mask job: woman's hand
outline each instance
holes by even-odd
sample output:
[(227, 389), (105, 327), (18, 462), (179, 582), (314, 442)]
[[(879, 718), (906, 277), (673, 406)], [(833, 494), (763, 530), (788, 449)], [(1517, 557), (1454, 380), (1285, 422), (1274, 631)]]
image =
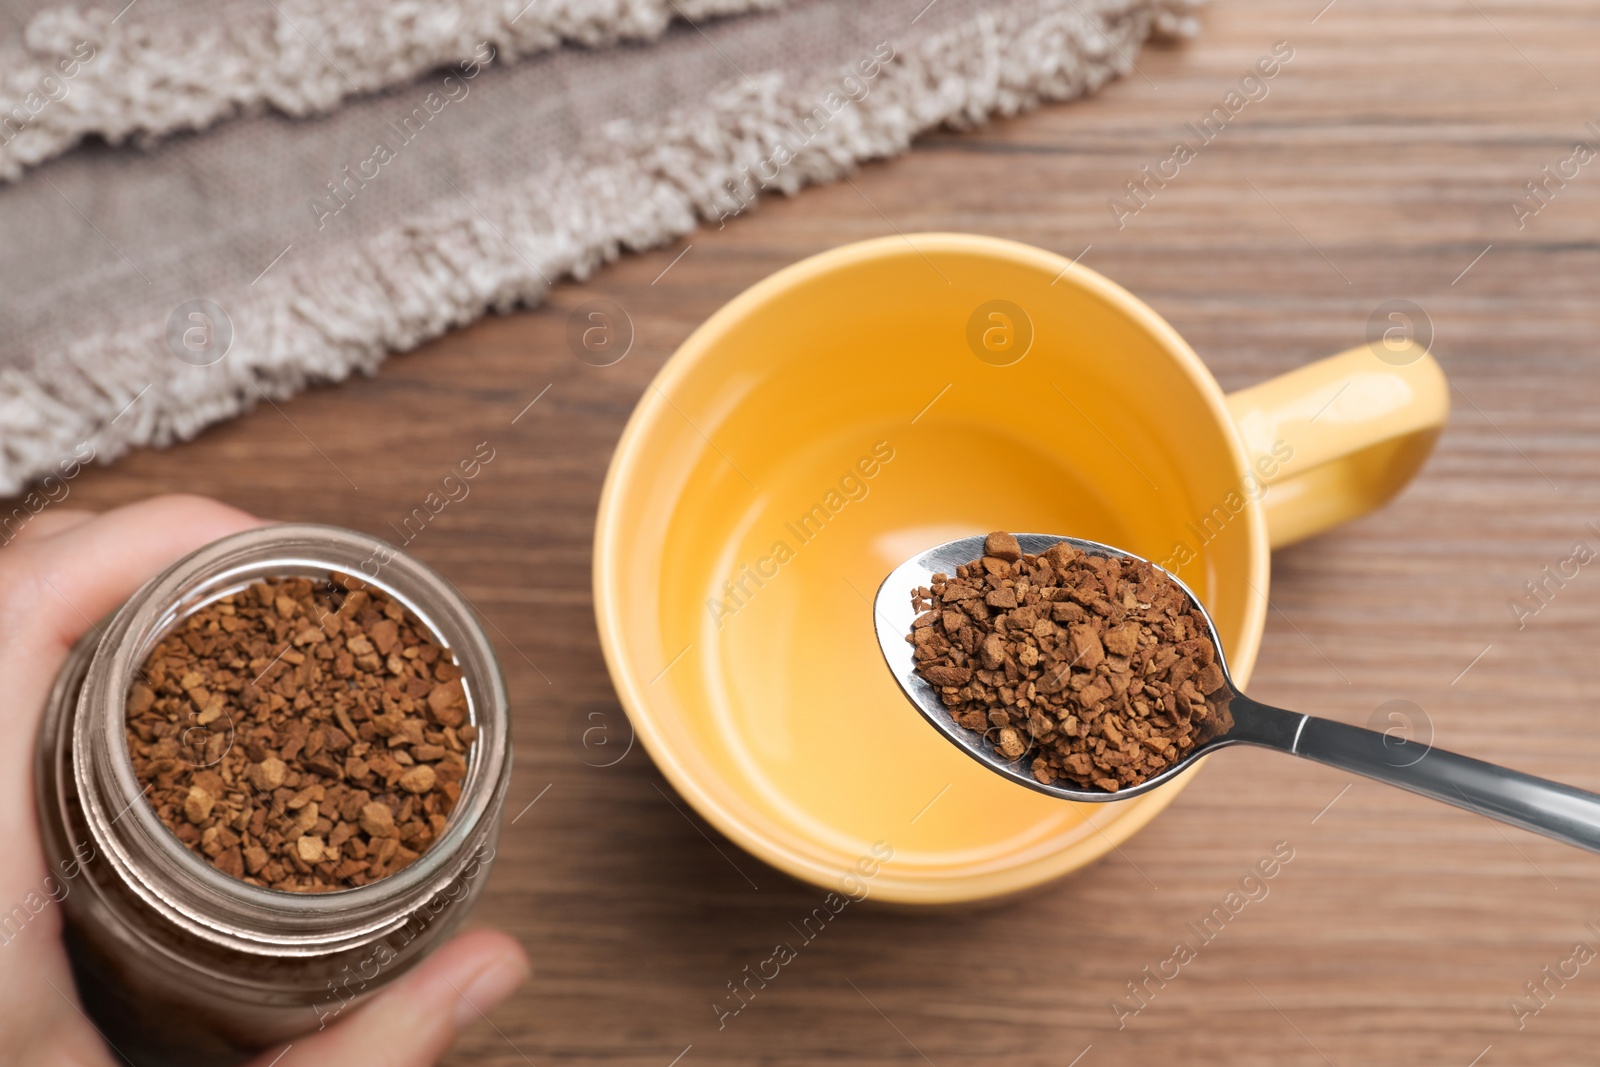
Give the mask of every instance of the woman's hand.
[[(264, 521), (204, 498), (169, 495), (100, 514), (48, 508), (32, 518), (0, 552), (0, 714), (8, 724), (9, 744), (0, 749), (0, 841), (6, 856), (0, 864), (0, 923), (19, 909), (26, 923), (0, 925), (0, 1046), (8, 1063), (105, 1067), (120, 1062), (79, 1006), (61, 936), (61, 914), (54, 902), (34, 915), (21, 905), (43, 883), (48, 872), (38, 830), (32, 771), (34, 740), (47, 692), (72, 643), (149, 579), (183, 555), (219, 538), (260, 524)], [(516, 988), (527, 976), (528, 962), (517, 941), (500, 932), (481, 930), (463, 933), (335, 1026), (264, 1053), (257, 1063), (279, 1067), (362, 1064), (408, 1067), (432, 1065), (449, 1047), (458, 1033)]]

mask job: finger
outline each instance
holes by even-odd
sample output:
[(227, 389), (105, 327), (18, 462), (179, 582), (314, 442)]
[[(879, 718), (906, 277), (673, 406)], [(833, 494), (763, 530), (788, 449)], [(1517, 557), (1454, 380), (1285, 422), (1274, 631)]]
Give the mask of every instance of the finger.
[(431, 1067), (447, 1050), (461, 1030), (479, 1020), (526, 979), (530, 965), (520, 945), (508, 935), (494, 930), (477, 930), (459, 936), (365, 1004), (329, 1023), (325, 1030), (266, 1051), (252, 1067), (338, 1067), (356, 1063), (398, 1067)]
[[(95, 513), (79, 509), (50, 509), (32, 517), (18, 528), (9, 541), (0, 542), (4, 544), (29, 544), (67, 530), (92, 518)], [(6, 526), (0, 529), (10, 529)]]
[(109, 511), (33, 544), (33, 567), (42, 584), (38, 605), (42, 611), (41, 630), (68, 645), (104, 615), (118, 606), (144, 582), (187, 553), (221, 537), (264, 524), (263, 520), (218, 502), (197, 496), (172, 495), (158, 497)]
[[(191, 497), (165, 497), (107, 512), (45, 538), (0, 552), (0, 677), (5, 680), (5, 696), (0, 702), (0, 724), (19, 737), (33, 737), (52, 682), (71, 644), (148, 578), (194, 547), (261, 521), (223, 505)], [(0, 747), (0, 841), (12, 846), (33, 841), (35, 833), (28, 746)], [(27, 892), (16, 880), (25, 877), (37, 884), (39, 856), (30, 854), (21, 860), (15, 847), (8, 863), (0, 865), (0, 899), (16, 900), (16, 892)]]

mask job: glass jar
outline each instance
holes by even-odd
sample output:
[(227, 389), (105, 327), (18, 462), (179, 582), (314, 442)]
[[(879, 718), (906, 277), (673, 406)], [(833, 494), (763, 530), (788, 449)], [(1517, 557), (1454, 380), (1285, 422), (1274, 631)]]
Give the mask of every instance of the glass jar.
[[(65, 940), (83, 1004), (107, 1040), (133, 1064), (226, 1065), (329, 1024), (443, 943), (481, 892), (494, 851), (511, 764), (506, 689), (490, 644), (461, 594), (432, 570), (372, 537), (326, 525), (292, 524), (250, 530), (204, 546), (143, 586), (109, 620), (79, 641), (56, 680), (41, 723), (36, 762), (37, 799), (47, 863), (63, 878)], [(132, 680), (154, 645), (192, 612), (263, 578), (299, 576), (325, 580), (333, 571), (355, 576), (391, 595), (447, 647), (462, 672), (470, 722), (477, 727), (458, 801), (436, 841), (407, 867), (361, 887), (322, 893), (293, 893), (252, 885), (217, 870), (168, 831), (142, 793), (126, 744), (125, 709)]]

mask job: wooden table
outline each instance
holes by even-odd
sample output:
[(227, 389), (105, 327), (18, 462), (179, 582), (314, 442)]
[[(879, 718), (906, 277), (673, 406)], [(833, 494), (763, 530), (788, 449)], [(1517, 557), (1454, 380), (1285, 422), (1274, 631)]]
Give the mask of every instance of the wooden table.
[[(1581, 541), (1600, 551), (1600, 421), (1592, 304), (1600, 269), (1600, 162), (1579, 169), (1520, 230), (1510, 203), (1583, 140), (1600, 146), (1596, 18), (1578, 3), (1523, 6), (1480, 0), (1390, 7), (1363, 0), (1301, 0), (1212, 7), (1198, 41), (1141, 55), (1140, 70), (1086, 103), (1055, 107), (971, 134), (929, 136), (910, 157), (866, 168), (855, 180), (778, 202), (675, 247), (624, 260), (585, 285), (562, 285), (544, 310), (488, 319), (389, 363), (380, 375), (262, 409), (169, 451), (138, 453), (74, 483), (72, 502), (98, 508), (173, 489), (213, 495), (271, 517), (334, 522), (385, 535), (480, 440), (493, 443), (495, 461), (411, 546), (459, 584), (492, 622), (517, 708), (517, 767), (499, 865), (475, 920), (515, 930), (536, 960), (531, 984), (463, 1039), (452, 1064), (968, 1063), (1485, 1064), (1579, 1062), (1600, 1038), (1600, 961), (1548, 990), (1545, 1007), (1518, 1020), (1509, 1003), (1584, 944), (1600, 948), (1600, 860), (1475, 816), (1267, 753), (1243, 753), (1211, 766), (1162, 818), (1100, 865), (998, 908), (937, 912), (854, 907), (720, 1032), (710, 1006), (744, 965), (765, 958), (819, 894), (763, 866), (676, 809), (642, 750), (607, 769), (586, 765), (572, 741), (577, 722), (596, 712), (623, 728), (592, 625), (589, 565), (593, 515), (610, 449), (645, 384), (695, 324), (755, 280), (820, 249), (897, 230), (965, 229), (1016, 238), (1076, 256), (1143, 295), (1187, 337), (1230, 389), (1363, 341), (1372, 310), (1397, 297), (1424, 307), (1456, 390), (1453, 419), (1420, 479), (1385, 512), (1279, 555), (1254, 696), (1362, 724), (1387, 700), (1425, 708), (1438, 743), (1600, 789), (1600, 731), (1595, 730), (1600, 567), (1583, 570), (1520, 630), (1507, 603)], [(1295, 49), (1281, 75), (1120, 230), (1106, 201), (1204, 115), (1279, 40)], [(1254, 901), (1121, 1028), (1110, 1005), (1281, 841), (1295, 857)], [(595, 295), (622, 303), (638, 328), (632, 352), (616, 366), (592, 368), (566, 350), (566, 312)]]

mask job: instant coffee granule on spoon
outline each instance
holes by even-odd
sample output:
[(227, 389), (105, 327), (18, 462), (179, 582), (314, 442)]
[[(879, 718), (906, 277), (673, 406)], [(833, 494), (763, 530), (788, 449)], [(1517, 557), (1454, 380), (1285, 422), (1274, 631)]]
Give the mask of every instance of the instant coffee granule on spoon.
[(334, 574), (324, 583), (301, 577), (269, 579), (205, 605), (178, 624), (149, 654), (127, 698), (126, 739), (136, 774), (160, 820), (190, 849), (227, 874), (253, 884), (294, 892), (320, 892), (358, 887), (394, 873), (417, 859), (440, 835), (460, 794), (476, 730), (469, 722), (460, 672), (448, 652), (416, 617), (382, 591), (348, 575)]
[(1162, 771), (1195, 746), (1232, 728), (1229, 690), (1205, 621), (1179, 585), (1146, 561), (1090, 554), (1061, 542), (1039, 555), (1024, 555), (1014, 535), (997, 531), (986, 536), (984, 556), (912, 593), (917, 615), (910, 636), (919, 675), (936, 689), (956, 723), (989, 738), (1003, 757), (1015, 761), (1030, 753), (1033, 777), (1047, 785), (1063, 778), (1085, 788), (1116, 792)]

